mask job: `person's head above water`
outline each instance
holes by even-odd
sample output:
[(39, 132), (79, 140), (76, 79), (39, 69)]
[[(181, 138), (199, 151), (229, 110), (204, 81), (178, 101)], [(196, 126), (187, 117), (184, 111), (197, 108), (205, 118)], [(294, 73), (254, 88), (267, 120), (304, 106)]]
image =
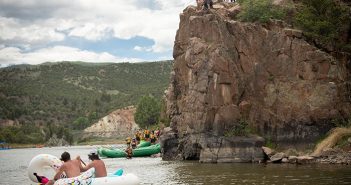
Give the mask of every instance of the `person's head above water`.
[(89, 159), (93, 161), (94, 160), (100, 160), (98, 154), (96, 150), (91, 151), (88, 155)]
[(69, 153), (65, 151), (65, 152), (62, 153), (61, 156), (60, 160), (65, 162), (71, 159), (70, 156), (70, 154)]

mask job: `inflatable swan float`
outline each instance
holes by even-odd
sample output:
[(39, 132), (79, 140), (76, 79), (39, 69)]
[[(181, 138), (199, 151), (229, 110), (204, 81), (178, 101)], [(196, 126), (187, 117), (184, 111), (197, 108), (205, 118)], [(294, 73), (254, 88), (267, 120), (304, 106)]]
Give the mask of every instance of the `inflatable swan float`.
[[(70, 185), (74, 184), (87, 185), (136, 185), (140, 184), (139, 179), (136, 175), (132, 174), (128, 174), (119, 176), (115, 175), (111, 175), (106, 177), (94, 178), (95, 170), (96, 169), (92, 168), (87, 171), (83, 173), (79, 176), (71, 178), (66, 178), (63, 174), (60, 179), (55, 182), (55, 185)], [(30, 162), (28, 169), (28, 175), (30, 179), (34, 182), (39, 183), (38, 178), (33, 174), (43, 174), (47, 167), (51, 168), (56, 172), (60, 167), (63, 163), (57, 157), (49, 154), (39, 154), (33, 158)]]

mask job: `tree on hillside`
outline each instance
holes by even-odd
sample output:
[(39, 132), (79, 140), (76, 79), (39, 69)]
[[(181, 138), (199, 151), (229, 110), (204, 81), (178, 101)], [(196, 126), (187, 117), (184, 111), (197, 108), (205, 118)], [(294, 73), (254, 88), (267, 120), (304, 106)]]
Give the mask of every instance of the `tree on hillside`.
[(159, 119), (160, 115), (160, 103), (154, 97), (148, 96), (143, 96), (138, 103), (135, 115), (135, 122), (141, 127), (146, 127), (157, 123)]
[[(340, 36), (343, 36), (345, 32), (349, 29), (350, 17), (349, 12), (349, 8), (341, 3), (337, 3), (336, 1), (332, 0), (302, 0), (302, 6), (299, 10), (295, 18), (295, 22), (296, 26), (302, 29), (307, 37), (315, 42), (319, 45), (330, 45), (333, 47), (344, 47), (345, 43), (340, 43)], [(336, 46), (340, 44), (342, 46)]]
[(78, 130), (82, 130), (89, 126), (89, 120), (85, 117), (80, 117), (74, 121), (73, 124), (73, 128)]

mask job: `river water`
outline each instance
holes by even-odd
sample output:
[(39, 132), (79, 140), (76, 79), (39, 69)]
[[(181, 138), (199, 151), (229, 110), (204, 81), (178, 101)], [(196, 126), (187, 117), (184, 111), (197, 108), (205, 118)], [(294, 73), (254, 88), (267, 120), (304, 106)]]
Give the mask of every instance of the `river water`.
[[(161, 158), (156, 158), (146, 157), (148, 158), (118, 159), (113, 159), (109, 158), (103, 159), (107, 167), (108, 172), (112, 172), (120, 167), (124, 169), (125, 173), (135, 173), (141, 180), (142, 184), (169, 185), (177, 184), (192, 185), (226, 185), (235, 184), (242, 185), (249, 184), (256, 185), (260, 184), (275, 185), (299, 185), (303, 184), (310, 185), (315, 185), (319, 184), (332, 185), (351, 184), (351, 170), (350, 166), (329, 165), (302, 165), (280, 164), (270, 164), (266, 165), (260, 164), (204, 164), (196, 162), (178, 162), (162, 161)], [(30, 161), (33, 157), (39, 154), (51, 154), (59, 157), (63, 151), (70, 151), (72, 158), (79, 154), (85, 162), (88, 162), (87, 154), (96, 147), (92, 146), (75, 146), (73, 147), (63, 147), (43, 148), (0, 150), (0, 185), (18, 184), (22, 185), (35, 184), (31, 182), (27, 175), (27, 168)], [(52, 171), (45, 175), (53, 175)]]

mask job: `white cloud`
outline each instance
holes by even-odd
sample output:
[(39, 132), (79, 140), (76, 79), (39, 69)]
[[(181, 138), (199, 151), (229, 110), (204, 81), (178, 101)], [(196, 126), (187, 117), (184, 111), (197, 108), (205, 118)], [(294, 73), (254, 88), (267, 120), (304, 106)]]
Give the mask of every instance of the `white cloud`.
[(22, 51), (18, 48), (12, 47), (8, 47), (0, 49), (0, 65), (15, 64), (21, 64), (25, 63), (30, 64), (39, 64), (45, 62), (68, 61), (74, 61), (97, 62), (138, 62), (142, 59), (132, 58), (120, 58), (110, 54), (106, 52), (97, 53), (93, 52), (70, 47), (62, 46), (56, 46), (54, 47), (46, 48), (36, 51), (28, 53)]
[(34, 45), (45, 42), (52, 41), (60, 41), (64, 39), (65, 35), (61, 33), (55, 31), (54, 24), (49, 21), (45, 21), (39, 24), (34, 23), (26, 26), (21, 25), (18, 19), (10, 18), (0, 17), (0, 38), (4, 43), (9, 44), (29, 45), (28, 44)]
[(142, 51), (140, 52), (144, 51), (146, 51), (149, 52), (153, 50), (151, 49), (153, 48), (149, 47), (135, 46), (133, 49), (137, 51)]
[[(179, 13), (187, 6), (191, 4), (195, 4), (195, 0), (131, 0), (127, 1), (117, 0), (102, 0), (98, 1), (94, 0), (62, 0), (58, 1), (50, 0), (46, 1), (36, 0), (23, 0), (0, 1), (0, 42), (8, 47), (19, 47), (28, 51), (39, 48), (43, 48), (52, 43), (62, 41), (69, 37), (80, 37), (88, 40), (97, 41), (114, 37), (122, 39), (129, 39), (138, 36), (144, 37), (154, 40), (154, 46), (146, 48), (133, 48), (136, 50), (159, 53), (172, 51), (173, 47), (175, 34), (179, 24)], [(33, 55), (25, 54), (29, 57), (36, 57), (38, 60), (38, 55)], [(1, 53), (0, 58), (5, 58)], [(26, 58), (29, 62), (33, 59)], [(21, 49), (20, 53), (24, 54)]]

